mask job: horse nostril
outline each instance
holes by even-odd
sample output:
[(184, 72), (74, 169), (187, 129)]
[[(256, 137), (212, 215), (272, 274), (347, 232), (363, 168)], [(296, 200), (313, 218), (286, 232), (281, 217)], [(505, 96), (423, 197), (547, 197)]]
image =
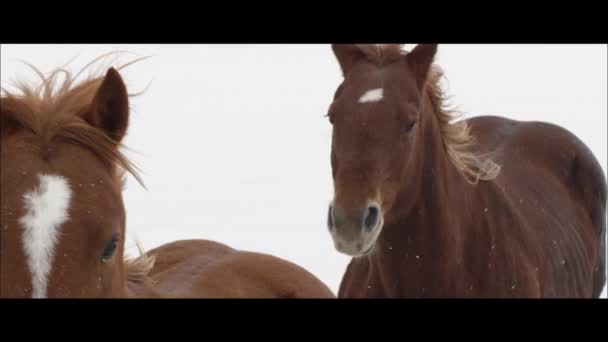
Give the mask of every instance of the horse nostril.
[(328, 211), (327, 224), (330, 231), (332, 231), (333, 230), (335, 226), (334, 221), (334, 212), (333, 207), (334, 206), (330, 205)]
[(379, 211), (378, 207), (374, 205), (370, 205), (367, 209), (364, 217), (363, 226), (364, 229), (369, 232), (370, 231), (377, 226), (378, 221), (379, 217)]

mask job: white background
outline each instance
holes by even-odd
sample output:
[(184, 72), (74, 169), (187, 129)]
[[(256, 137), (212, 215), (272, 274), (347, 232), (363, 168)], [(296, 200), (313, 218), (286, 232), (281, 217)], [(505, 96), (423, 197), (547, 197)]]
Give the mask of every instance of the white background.
[[(1, 78), (3, 88), (18, 79), (35, 79), (35, 75), (20, 60), (30, 62), (46, 73), (76, 57), (68, 66), (76, 72), (92, 59), (111, 51), (128, 50), (116, 62), (125, 62), (138, 56), (153, 56), (122, 71), (131, 93), (151, 85), (144, 94), (132, 99), (131, 127), (125, 143), (136, 152), (127, 153), (143, 169), (147, 192), (130, 177), (125, 193), (129, 236), (139, 238), (147, 249), (178, 239), (203, 238), (222, 242), (236, 248), (268, 253), (294, 262), (308, 269), (336, 291), (349, 258), (335, 251), (325, 225), (327, 205), (333, 195), (329, 157), (331, 127), (324, 116), (341, 76), (329, 45), (98, 45), (1, 45)], [(453, 102), (470, 117), (488, 114), (505, 116), (513, 119), (549, 121), (563, 126), (572, 131), (590, 147), (607, 173), (607, 49), (605, 45), (441, 45), (437, 61), (446, 72), (448, 90)], [(136, 253), (131, 239), (128, 252)]]

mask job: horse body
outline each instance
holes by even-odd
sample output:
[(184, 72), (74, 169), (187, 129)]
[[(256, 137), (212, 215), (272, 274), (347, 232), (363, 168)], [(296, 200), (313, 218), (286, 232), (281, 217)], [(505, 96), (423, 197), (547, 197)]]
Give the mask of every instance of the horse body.
[[(338, 249), (352, 256), (340, 286), (338, 297), (462, 297), (599, 297), (605, 282), (606, 181), (601, 167), (587, 147), (571, 133), (555, 125), (537, 122), (520, 122), (493, 116), (478, 117), (455, 124), (449, 122), (438, 86), (438, 71), (430, 66), (437, 47), (422, 44), (408, 54), (399, 54), (396, 47), (383, 48), (333, 46), (345, 74), (342, 94), (337, 93), (332, 108), (334, 130), (332, 158), (336, 196), (330, 208), (329, 227)], [(368, 88), (384, 88), (384, 95), (373, 105), (357, 99)], [(382, 216), (369, 221), (370, 209), (356, 217), (364, 202), (373, 203)], [(399, 126), (412, 121), (417, 122), (415, 128), (410, 124), (397, 135)], [(339, 246), (350, 242), (351, 248)], [(400, 79), (393, 85), (390, 78)]]
[(330, 298), (335, 297), (330, 289), (313, 275), (299, 266), (271, 255), (237, 250), (220, 243), (204, 240), (183, 240), (164, 245), (147, 252), (146, 256), (155, 258), (155, 263), (149, 274), (143, 290), (140, 286), (133, 296), (149, 296), (150, 291), (156, 296), (168, 298)]

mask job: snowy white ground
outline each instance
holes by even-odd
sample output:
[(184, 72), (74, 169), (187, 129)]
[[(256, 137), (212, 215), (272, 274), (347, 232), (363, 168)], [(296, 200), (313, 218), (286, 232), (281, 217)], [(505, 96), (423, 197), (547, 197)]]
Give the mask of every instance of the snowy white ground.
[[(123, 75), (134, 93), (153, 83), (145, 94), (132, 100), (131, 130), (126, 142), (135, 152), (129, 154), (143, 170), (147, 191), (130, 178), (125, 193), (129, 236), (139, 238), (147, 249), (178, 239), (201, 238), (217, 240), (238, 248), (269, 253), (297, 263), (310, 270), (336, 291), (348, 259), (335, 251), (325, 227), (326, 209), (332, 194), (329, 157), (331, 127), (324, 116), (340, 78), (339, 69), (328, 45), (135, 45), (131, 46), (77, 45), (1, 45), (1, 77), (3, 87), (16, 78), (35, 76), (18, 60), (26, 60), (46, 72), (78, 56), (71, 65), (75, 71), (100, 54), (115, 50), (127, 50), (140, 56), (149, 55), (154, 57), (126, 69)], [(607, 50), (605, 45), (445, 45), (440, 47), (438, 61), (446, 72), (453, 101), (470, 116), (496, 114), (516, 119), (550, 121), (570, 129), (588, 145), (606, 170), (607, 110)], [(137, 253), (131, 240), (129, 253)], [(124, 55), (121, 61), (129, 60), (130, 55)]]

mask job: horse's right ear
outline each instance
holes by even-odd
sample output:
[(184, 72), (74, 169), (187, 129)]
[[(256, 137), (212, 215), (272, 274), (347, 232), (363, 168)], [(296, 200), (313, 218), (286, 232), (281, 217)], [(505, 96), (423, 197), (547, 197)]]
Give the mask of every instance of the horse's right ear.
[(358, 46), (354, 44), (332, 44), (332, 49), (340, 65), (344, 77), (356, 63), (363, 58), (364, 58), (364, 54)]
[(418, 44), (407, 56), (406, 54), (406, 59), (410, 67), (414, 74), (418, 87), (422, 89), (426, 81), (428, 74), (437, 52), (437, 44)]
[(85, 114), (84, 118), (88, 123), (102, 130), (111, 138), (116, 142), (120, 142), (126, 134), (129, 120), (129, 105), (127, 89), (119, 73), (114, 68), (110, 68), (107, 73), (94, 98), (90, 110)]

